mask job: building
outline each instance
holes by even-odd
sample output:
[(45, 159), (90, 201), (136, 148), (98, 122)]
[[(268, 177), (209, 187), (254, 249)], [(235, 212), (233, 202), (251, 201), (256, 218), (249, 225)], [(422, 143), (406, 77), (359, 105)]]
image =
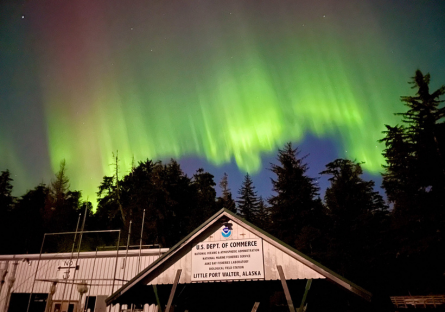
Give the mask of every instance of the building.
[[(75, 312), (79, 311), (98, 312), (109, 310), (104, 302), (106, 298), (142, 270), (152, 263), (169, 249), (159, 249), (121, 250), (117, 252), (115, 246), (114, 251), (106, 251), (71, 253), (43, 254), (0, 255), (0, 312), (45, 312)], [(140, 310), (149, 311), (151, 307), (147, 305)], [(117, 306), (110, 311), (118, 311)]]
[(236, 215), (226, 209), (222, 209), (170, 249), (163, 248), (127, 250), (102, 251), (90, 252), (0, 256), (0, 312), (108, 312), (132, 311), (142, 312), (167, 311), (289, 311), (308, 311), (344, 310), (342, 304), (346, 302), (356, 310), (363, 311), (370, 307), (372, 294)]
[(309, 304), (310, 311), (336, 311), (342, 308), (343, 297), (349, 303), (356, 299), (360, 312), (369, 308), (372, 294), (317, 262), (227, 210), (222, 209), (155, 261), (106, 299), (107, 305), (112, 306), (150, 305), (157, 304), (162, 307), (166, 307), (165, 311), (228, 311), (296, 311), (305, 311)]

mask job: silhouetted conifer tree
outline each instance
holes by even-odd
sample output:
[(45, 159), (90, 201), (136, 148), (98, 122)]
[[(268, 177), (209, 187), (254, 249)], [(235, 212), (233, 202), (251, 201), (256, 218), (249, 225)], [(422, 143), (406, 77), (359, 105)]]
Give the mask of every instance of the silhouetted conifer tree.
[(236, 207), (235, 202), (232, 197), (232, 193), (231, 192), (229, 187), (228, 189), (228, 176), (225, 172), (224, 174), (219, 184), (219, 185), (221, 189), (222, 193), (221, 197), (219, 197), (217, 202), (218, 208), (225, 208), (233, 212), (236, 212)]
[(259, 204), (259, 200), (252, 181), (248, 173), (246, 173), (240, 189), (238, 192), (239, 196), (237, 201), (238, 205), (238, 213), (244, 218), (248, 221), (254, 223), (258, 215)]
[(386, 192), (389, 201), (393, 203), (393, 225), (391, 234), (394, 260), (392, 272), (400, 283), (397, 283), (400, 292), (424, 293), (442, 291), (444, 282), (445, 258), (443, 251), (445, 247), (445, 126), (444, 120), (445, 112), (441, 98), (445, 93), (445, 85), (431, 93), (429, 89), (430, 75), (417, 70), (411, 82), (417, 93), (413, 96), (402, 96), (401, 100), (407, 108), (406, 112), (396, 114), (402, 117), (402, 124), (394, 126), (386, 125), (385, 137), (380, 141), (385, 143), (385, 149), (383, 155), (388, 163), (384, 166), (383, 181), (382, 185)]
[(380, 239), (383, 229), (388, 225), (384, 222), (388, 219), (387, 206), (382, 197), (374, 188), (374, 181), (366, 181), (361, 178), (363, 171), (359, 163), (344, 159), (338, 159), (326, 165), (326, 169), (319, 174), (331, 175), (329, 179), (331, 185), (326, 189), (325, 200), (329, 220), (326, 233), (328, 242), (326, 252), (326, 259), (332, 269), (346, 277), (361, 281), (362, 283), (369, 282), (371, 272), (375, 272), (376, 263), (375, 258), (375, 253), (381, 253)]
[[(12, 195), (13, 188), (12, 183), (13, 180), (10, 176), (9, 169), (1, 172), (0, 179), (0, 236), (13, 238), (13, 232), (14, 228), (11, 222), (13, 206), (15, 199)], [(2, 240), (3, 249), (1, 247), (1, 253), (7, 253), (13, 245), (13, 243), (11, 239)]]
[(271, 212), (271, 219), (273, 223), (271, 229), (272, 233), (285, 242), (293, 246), (297, 246), (304, 252), (310, 251), (310, 246), (303, 241), (300, 234), (304, 227), (318, 228), (319, 216), (322, 214), (323, 206), (318, 196), (319, 189), (314, 178), (307, 176), (306, 172), (308, 168), (304, 162), (304, 158), (297, 158), (299, 153), (297, 149), (292, 147), (291, 143), (287, 143), (283, 149), (279, 149), (278, 154), (278, 160), (279, 164), (271, 164), (271, 171), (277, 176), (272, 181), (274, 194), (269, 200)]

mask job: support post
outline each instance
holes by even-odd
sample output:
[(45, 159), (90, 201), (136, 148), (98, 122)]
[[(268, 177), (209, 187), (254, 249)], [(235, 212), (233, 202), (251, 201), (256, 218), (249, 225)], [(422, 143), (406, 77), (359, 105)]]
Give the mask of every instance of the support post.
[[(18, 261), (14, 261), (12, 264), (12, 271), (8, 277), (8, 283), (7, 288), (6, 297), (3, 298), (4, 300), (3, 312), (7, 312), (9, 308), (9, 305), (11, 297), (11, 291), (13, 287), (16, 280), (16, 272), (18, 264)], [(0, 304), (2, 303), (0, 300)]]
[(155, 295), (158, 307), (158, 311), (161, 312), (162, 312), (162, 308), (159, 297), (157, 291), (157, 286), (155, 285), (151, 285), (153, 286), (153, 290)]
[(52, 308), (53, 298), (54, 292), (55, 294), (57, 282), (52, 282), (50, 286), (48, 295), (45, 310), (43, 311), (48, 312), (50, 312)]
[(302, 312), (304, 311), (304, 307), (308, 292), (310, 289), (312, 283), (312, 279), (308, 279), (306, 285), (305, 290), (300, 307), (298, 310), (298, 312)]
[(9, 261), (7, 260), (1, 264), (0, 271), (0, 293), (1, 295), (2, 288), (5, 282), (5, 278), (8, 272), (7, 270), (8, 268)]
[(173, 284), (169, 299), (168, 300), (167, 306), (166, 308), (166, 312), (170, 312), (170, 308), (174, 297), (178, 282), (179, 282), (180, 274), (181, 276), (182, 269), (178, 269), (175, 277), (174, 284)]
[(279, 274), (282, 285), (285, 295), (288, 304), (289, 310), (291, 312), (295, 312), (295, 310), (290, 294), (284, 274), (283, 270), (281, 265), (277, 265), (277, 269)]
[[(115, 292), (114, 291), (114, 289), (116, 277), (117, 268), (118, 260), (119, 251), (120, 241), (121, 230), (117, 230), (119, 231), (116, 249), (117, 253), (116, 252), (115, 264), (113, 280), (112, 288), (111, 293)], [(109, 312), (111, 312), (111, 305), (109, 305)]]
[[(34, 287), (38, 271), (42, 253), (43, 251), (44, 242), (47, 234), (45, 233), (43, 238), (41, 246), (38, 260), (35, 272), (33, 281), (32, 283), (31, 292), (29, 296), (27, 308), (26, 312), (29, 312), (30, 307), (32, 298), (33, 290), (34, 292)], [(80, 214), (79, 216), (78, 223), (79, 223), (80, 218)], [(77, 232), (77, 227), (76, 229), (76, 234)], [(5, 312), (8, 310), (6, 308)], [(78, 227), (78, 224), (77, 225)]]
[(259, 306), (260, 302), (255, 302), (255, 303), (251, 311), (252, 312), (256, 312)]

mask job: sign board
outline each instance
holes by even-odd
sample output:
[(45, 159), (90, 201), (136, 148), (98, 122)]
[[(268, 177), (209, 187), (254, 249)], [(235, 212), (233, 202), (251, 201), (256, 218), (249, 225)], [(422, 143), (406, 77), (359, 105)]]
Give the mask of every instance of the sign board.
[(229, 240), (210, 242), (203, 242), (194, 246), (192, 250), (192, 275), (191, 282), (202, 281), (239, 280), (250, 279), (264, 279), (264, 272), (263, 249), (262, 239), (240, 239), (236, 240)]
[(75, 267), (75, 261), (73, 260), (61, 260), (58, 267), (57, 276), (58, 279), (64, 279), (62, 280), (72, 279), (74, 278), (74, 274), (76, 269), (78, 270), (79, 266)]

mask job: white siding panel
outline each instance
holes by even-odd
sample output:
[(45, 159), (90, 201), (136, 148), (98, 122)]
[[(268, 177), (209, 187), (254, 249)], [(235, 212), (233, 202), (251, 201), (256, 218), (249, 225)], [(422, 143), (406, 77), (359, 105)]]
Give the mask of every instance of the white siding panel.
[[(276, 265), (282, 265), (286, 279), (324, 279), (325, 277), (301, 262), (289, 254), (284, 252), (266, 241), (262, 240), (263, 244), (265, 279), (266, 280), (280, 280)], [(192, 257), (191, 252), (189, 252), (178, 260), (171, 266), (150, 282), (147, 284), (172, 284), (178, 269), (182, 269), (182, 273), (179, 282), (180, 284), (191, 283), (191, 275)], [(235, 222), (230, 222), (232, 225), (232, 235), (228, 238), (222, 238), (221, 233), (223, 226), (207, 237), (203, 242), (211, 242), (227, 240), (244, 239), (255, 239), (260, 238)]]
[(264, 241), (263, 246), (265, 261), (265, 274), (266, 280), (279, 280), (279, 275), (276, 266), (281, 265), (283, 269), (286, 279), (324, 279), (325, 277), (314, 270), (310, 268), (293, 257), (268, 243)]
[[(30, 293), (33, 286), (34, 276), (38, 265), (37, 277), (34, 286), (33, 293), (48, 293), (53, 280), (58, 281), (53, 300), (68, 300), (77, 301), (79, 297), (77, 289), (77, 284), (84, 280), (88, 283), (88, 296), (108, 296), (112, 294), (113, 282), (116, 260), (116, 251), (112, 252), (97, 252), (97, 258), (95, 252), (80, 253), (77, 261), (77, 253), (74, 253), (72, 257), (73, 262), (78, 264), (80, 270), (76, 270), (75, 281), (74, 285), (70, 279), (66, 284), (63, 280), (59, 280), (58, 268), (61, 264), (61, 260), (69, 260), (72, 255), (68, 253), (62, 254), (42, 254), (40, 262), (39, 255), (26, 255), (4, 256), (0, 255), (0, 267), (8, 261), (8, 273), (5, 278), (5, 282), (0, 293), (0, 310), (5, 302), (10, 277), (12, 273), (12, 267), (14, 262), (18, 262), (16, 272), (14, 285), (11, 292), (16, 293)], [(131, 250), (128, 255), (125, 276), (126, 280), (132, 279), (137, 272), (139, 257), (139, 250)], [(142, 253), (140, 270), (144, 269), (161, 255), (160, 250), (143, 250)], [(116, 273), (116, 279), (122, 279), (123, 275), (122, 265), (125, 252), (120, 251), (118, 261), (118, 267)], [(122, 281), (116, 280), (114, 284), (114, 291), (123, 285)], [(120, 307), (116, 306), (111, 310), (117, 312)], [(30, 259), (29, 265), (21, 259)], [(147, 305), (147, 311), (151, 310), (156, 311)], [(162, 249), (163, 253), (167, 249)]]

